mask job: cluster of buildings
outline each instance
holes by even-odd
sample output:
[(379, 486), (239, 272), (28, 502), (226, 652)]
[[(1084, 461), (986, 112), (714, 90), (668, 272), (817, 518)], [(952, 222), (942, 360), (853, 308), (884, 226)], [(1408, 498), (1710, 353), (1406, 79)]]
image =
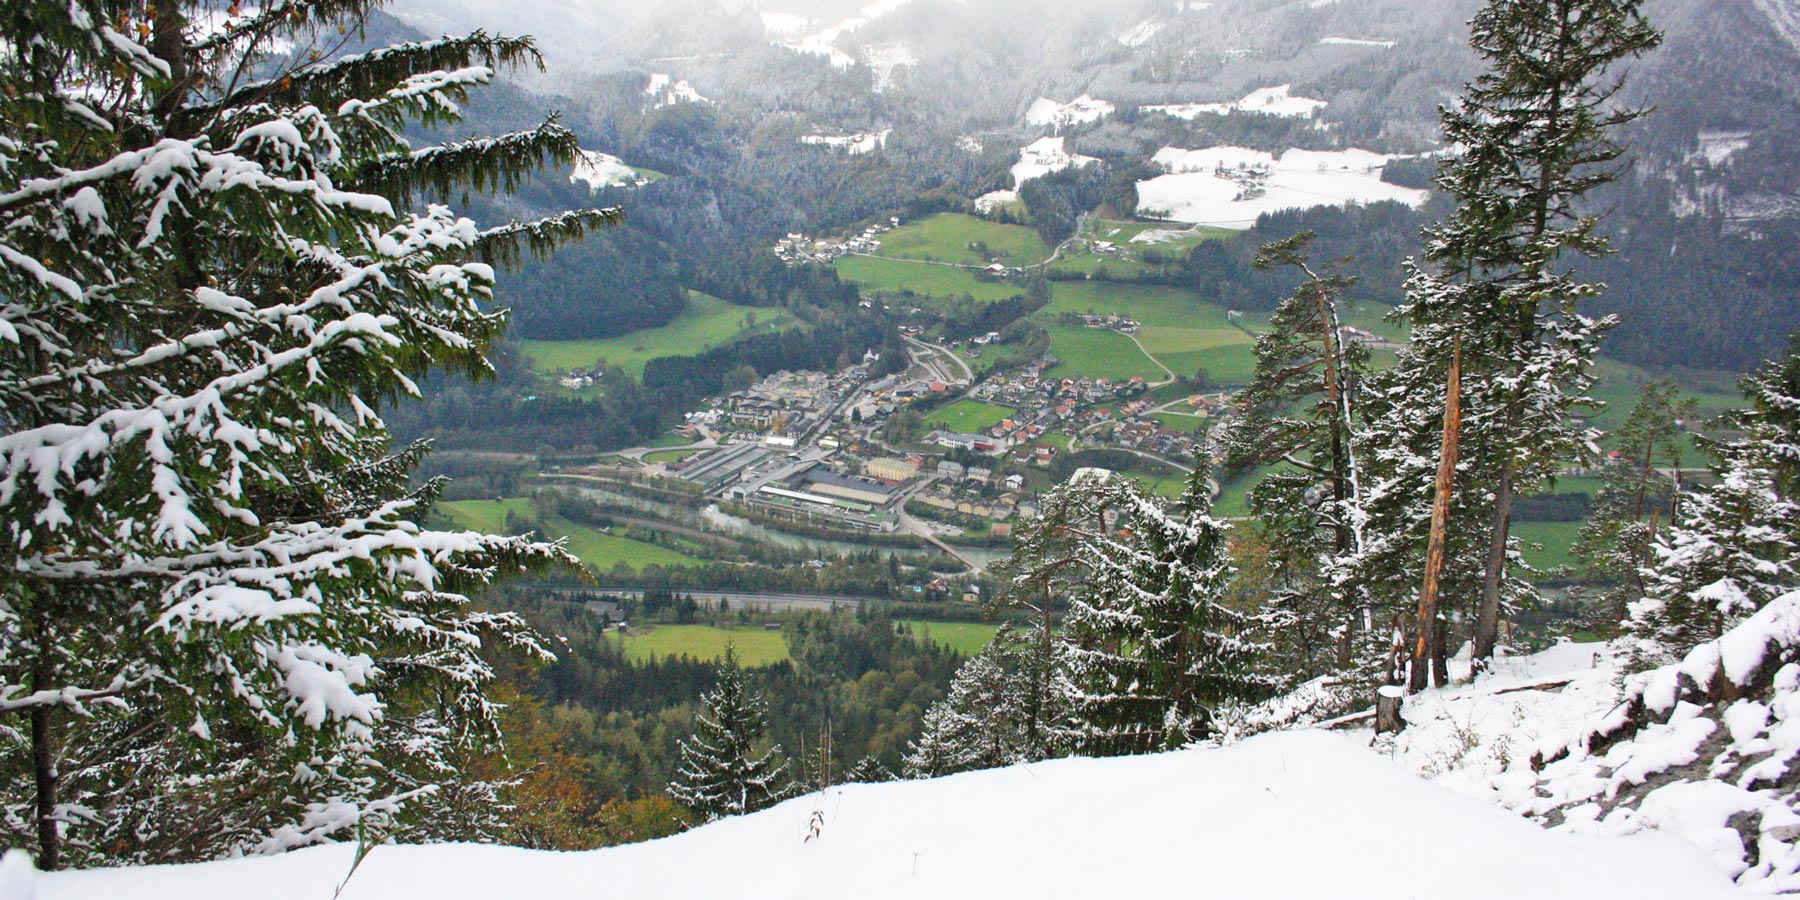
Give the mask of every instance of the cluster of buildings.
[(591, 371), (583, 372), (571, 372), (559, 378), (558, 382), (562, 387), (573, 390), (577, 390), (594, 386), (600, 382), (604, 373), (602, 369), (597, 368)]
[(1108, 329), (1127, 334), (1136, 334), (1141, 327), (1139, 322), (1129, 317), (1109, 313), (1100, 315), (1088, 314), (1076, 314), (1076, 318), (1087, 328)]
[(775, 244), (773, 251), (778, 258), (791, 265), (813, 262), (826, 263), (848, 254), (872, 253), (881, 246), (880, 236), (900, 224), (899, 217), (891, 217), (885, 222), (878, 222), (865, 228), (862, 232), (842, 241), (812, 238), (802, 233), (789, 233)]

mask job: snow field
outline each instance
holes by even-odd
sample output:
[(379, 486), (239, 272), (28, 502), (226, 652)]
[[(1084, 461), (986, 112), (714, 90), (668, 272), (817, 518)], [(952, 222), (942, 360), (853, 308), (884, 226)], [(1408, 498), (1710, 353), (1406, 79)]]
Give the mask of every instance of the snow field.
[(1067, 103), (1061, 103), (1046, 97), (1038, 97), (1028, 109), (1025, 116), (1027, 124), (1032, 126), (1061, 128), (1096, 121), (1114, 112), (1115, 108), (1112, 103), (1084, 94)]
[(1015, 189), (1032, 179), (1076, 165), (1083, 166), (1098, 162), (1097, 158), (1070, 153), (1065, 148), (1065, 139), (1061, 137), (1044, 137), (1021, 150), (1019, 162), (1010, 167)]
[(582, 150), (570, 176), (570, 183), (587, 183), (591, 190), (609, 186), (634, 185), (643, 180), (633, 169), (619, 158), (602, 152)]
[[(341, 897), (449, 900), (592, 895), (691, 898), (1082, 898), (1169, 894), (1237, 898), (1391, 899), (1404, 882), (1449, 887), (1461, 898), (1701, 900), (1741, 896), (1699, 853), (1682, 842), (1657, 833), (1618, 838), (1552, 834), (1492, 806), (1422, 781), (1351, 738), (1317, 731), (1258, 736), (1233, 747), (1104, 760), (1068, 759), (921, 781), (841, 786), (663, 840), (579, 854), (472, 845), (384, 846), (375, 849), (350, 880)], [(272, 857), (191, 865), (39, 875), (36, 900), (91, 900), (127, 896), (143, 900), (312, 900), (329, 896), (348, 871), (355, 849), (339, 844)]]
[(1393, 185), (1380, 179), (1381, 170), (1392, 157), (1363, 150), (1323, 151), (1288, 150), (1278, 158), (1266, 152), (1228, 146), (1191, 150), (1170, 147), (1160, 150), (1152, 159), (1170, 172), (1138, 183), (1140, 214), (1153, 215), (1175, 221), (1241, 230), (1251, 227), (1261, 214), (1280, 210), (1395, 200), (1415, 207), (1424, 204), (1429, 192)]
[(1158, 112), (1191, 121), (1202, 114), (1225, 115), (1235, 111), (1291, 118), (1306, 118), (1328, 105), (1327, 101), (1292, 96), (1291, 85), (1285, 84), (1253, 91), (1237, 101), (1222, 103), (1197, 103), (1143, 106), (1140, 111), (1154, 113)]

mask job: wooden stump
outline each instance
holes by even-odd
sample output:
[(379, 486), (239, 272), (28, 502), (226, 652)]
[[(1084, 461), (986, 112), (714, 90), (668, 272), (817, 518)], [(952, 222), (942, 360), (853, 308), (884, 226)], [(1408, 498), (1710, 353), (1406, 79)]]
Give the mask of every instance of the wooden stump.
[(1405, 690), (1397, 686), (1385, 686), (1378, 689), (1376, 708), (1376, 720), (1375, 733), (1378, 735), (1392, 732), (1396, 733), (1404, 729), (1406, 723), (1402, 716), (1401, 711), (1405, 696)]

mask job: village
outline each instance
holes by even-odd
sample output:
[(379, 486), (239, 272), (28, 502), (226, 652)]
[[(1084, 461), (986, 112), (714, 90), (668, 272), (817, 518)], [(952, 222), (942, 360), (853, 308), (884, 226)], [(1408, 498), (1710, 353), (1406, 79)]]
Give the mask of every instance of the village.
[[(899, 375), (871, 376), (872, 356), (839, 372), (777, 372), (750, 386), (713, 398), (687, 416), (679, 434), (694, 443), (694, 453), (650, 466), (651, 473), (692, 483), (706, 496), (776, 521), (830, 530), (875, 533), (910, 531), (940, 538), (1007, 538), (1016, 523), (1037, 511), (1037, 493), (1056, 482), (1050, 471), (1062, 454), (1096, 450), (1125, 450), (1160, 472), (1173, 473), (1213, 464), (1206, 452), (1205, 430), (1232, 415), (1228, 393), (1197, 394), (1158, 406), (1142, 376), (1123, 380), (1056, 376), (1054, 356), (987, 379), (972, 388), (964, 381), (942, 381), (938, 369), (919, 364)], [(970, 410), (997, 419), (971, 428)], [(1176, 418), (1201, 426), (1169, 427)]]

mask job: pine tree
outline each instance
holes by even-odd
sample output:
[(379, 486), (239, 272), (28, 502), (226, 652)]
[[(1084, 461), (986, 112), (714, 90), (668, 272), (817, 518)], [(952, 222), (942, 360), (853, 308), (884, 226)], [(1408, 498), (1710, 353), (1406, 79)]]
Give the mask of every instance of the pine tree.
[(16, 0), (0, 10), (0, 137), (0, 298), (0, 505), (7, 534), (0, 560), (0, 842), (36, 848), (40, 867), (274, 850), (362, 830), (428, 837), (469, 833), (426, 816), (461, 787), (450, 762), (457, 749), (494, 734), (482, 640), (532, 644), (520, 618), (477, 612), (463, 594), (502, 573), (571, 557), (527, 540), (420, 529), (436, 487), (410, 488), (407, 474), (424, 449), (391, 446), (379, 411), (440, 366), (479, 374), (506, 318), (491, 310), (494, 260), (549, 248), (611, 217), (597, 210), (484, 230), (427, 199), (515, 184), (544, 159), (573, 160), (575, 136), (555, 123), (506, 137), (414, 149), (400, 134), (408, 125), (451, 122), (465, 93), (502, 67), (537, 61), (530, 40), (475, 34), (346, 55), (335, 52), (374, 4), (365, 0), (296, 0), (243, 11), (183, 0)]
[(734, 646), (729, 645), (719, 666), (715, 687), (702, 696), (693, 734), (680, 743), (678, 768), (669, 790), (671, 798), (710, 821), (767, 808), (792, 795), (796, 789), (778, 745), (759, 752), (757, 745), (766, 728), (762, 700), (748, 688)]
[[(1577, 207), (1587, 193), (1616, 178), (1623, 150), (1610, 136), (1643, 112), (1614, 102), (1620, 83), (1607, 70), (1660, 44), (1660, 34), (1643, 21), (1639, 0), (1494, 0), (1472, 20), (1472, 45), (1489, 66), (1443, 114), (1446, 143), (1468, 149), (1445, 165), (1436, 182), (1459, 202), (1450, 220), (1429, 232), (1427, 259), (1463, 289), (1449, 295), (1463, 310), (1455, 332), (1467, 356), (1469, 448), (1494, 475), (1482, 588), (1474, 624), (1473, 651), (1478, 666), (1493, 654), (1506, 572), (1512, 561), (1509, 539), (1514, 498), (1545, 484), (1558, 466), (1586, 455), (1593, 439), (1575, 413), (1590, 401), (1598, 338), (1613, 322), (1582, 316), (1578, 304), (1599, 295), (1601, 286), (1580, 282), (1560, 266), (1565, 252), (1596, 258), (1608, 250), (1595, 218)], [(1417, 313), (1429, 319), (1429, 304), (1414, 306)]]
[[(1580, 282), (1562, 267), (1564, 254), (1598, 257), (1607, 251), (1596, 220), (1578, 207), (1585, 194), (1615, 178), (1622, 150), (1610, 136), (1641, 113), (1614, 102), (1620, 84), (1606, 74), (1611, 67), (1655, 47), (1661, 37), (1643, 21), (1638, 0), (1492, 0), (1473, 20), (1471, 44), (1489, 66), (1442, 115), (1446, 143), (1463, 149), (1443, 163), (1435, 183), (1458, 203), (1448, 220), (1425, 230), (1427, 267), (1410, 263), (1406, 302), (1395, 313), (1412, 327), (1411, 347), (1376, 394), (1384, 395), (1387, 418), (1372, 429), (1374, 442), (1389, 445), (1384, 486), (1371, 489), (1371, 506), (1387, 505), (1358, 566), (1361, 578), (1392, 576), (1395, 561), (1411, 554), (1421, 510), (1418, 494), (1443, 447), (1458, 447), (1445, 524), (1424, 536), (1443, 551), (1442, 596), (1458, 598), (1471, 565), (1480, 571), (1471, 642), (1478, 667), (1494, 652), (1500, 614), (1526, 586), (1510, 575), (1519, 565), (1511, 524), (1514, 499), (1545, 484), (1558, 466), (1587, 455), (1593, 437), (1574, 413), (1588, 403), (1598, 338), (1613, 322), (1582, 316), (1579, 305), (1600, 293), (1600, 286)], [(1441, 387), (1455, 355), (1465, 413), (1441, 442), (1432, 438), (1444, 411), (1423, 399), (1447, 395)], [(1435, 621), (1416, 625), (1422, 633), (1437, 630)], [(1469, 535), (1481, 538), (1470, 561)]]
[(1256, 344), (1256, 370), (1251, 382), (1236, 398), (1243, 414), (1219, 434), (1228, 477), (1263, 468), (1270, 470), (1250, 492), (1249, 503), (1258, 535), (1276, 562), (1270, 603), (1285, 621), (1274, 633), (1277, 647), (1294, 672), (1304, 677), (1349, 665), (1353, 631), (1361, 618), (1360, 604), (1334, 592), (1324, 573), (1334, 560), (1351, 555), (1361, 544), (1361, 480), (1355, 442), (1360, 404), (1357, 396), (1367, 365), (1367, 348), (1345, 339), (1341, 307), (1354, 280), (1333, 271), (1314, 271), (1305, 254), (1314, 234), (1306, 232), (1263, 246), (1256, 261), (1257, 268), (1294, 267), (1306, 276), (1295, 292), (1278, 306)]
[(1693, 401), (1682, 397), (1679, 386), (1670, 378), (1644, 385), (1639, 399), (1624, 423), (1613, 432), (1618, 462), (1602, 471), (1591, 518), (1584, 524), (1571, 553), (1585, 562), (1590, 575), (1608, 586), (1596, 600), (1596, 624), (1610, 630), (1623, 621), (1631, 604), (1646, 595), (1645, 569), (1652, 563), (1650, 549), (1661, 531), (1671, 525), (1675, 484), (1663, 470), (1679, 471), (1686, 436), (1680, 421), (1692, 413)]

